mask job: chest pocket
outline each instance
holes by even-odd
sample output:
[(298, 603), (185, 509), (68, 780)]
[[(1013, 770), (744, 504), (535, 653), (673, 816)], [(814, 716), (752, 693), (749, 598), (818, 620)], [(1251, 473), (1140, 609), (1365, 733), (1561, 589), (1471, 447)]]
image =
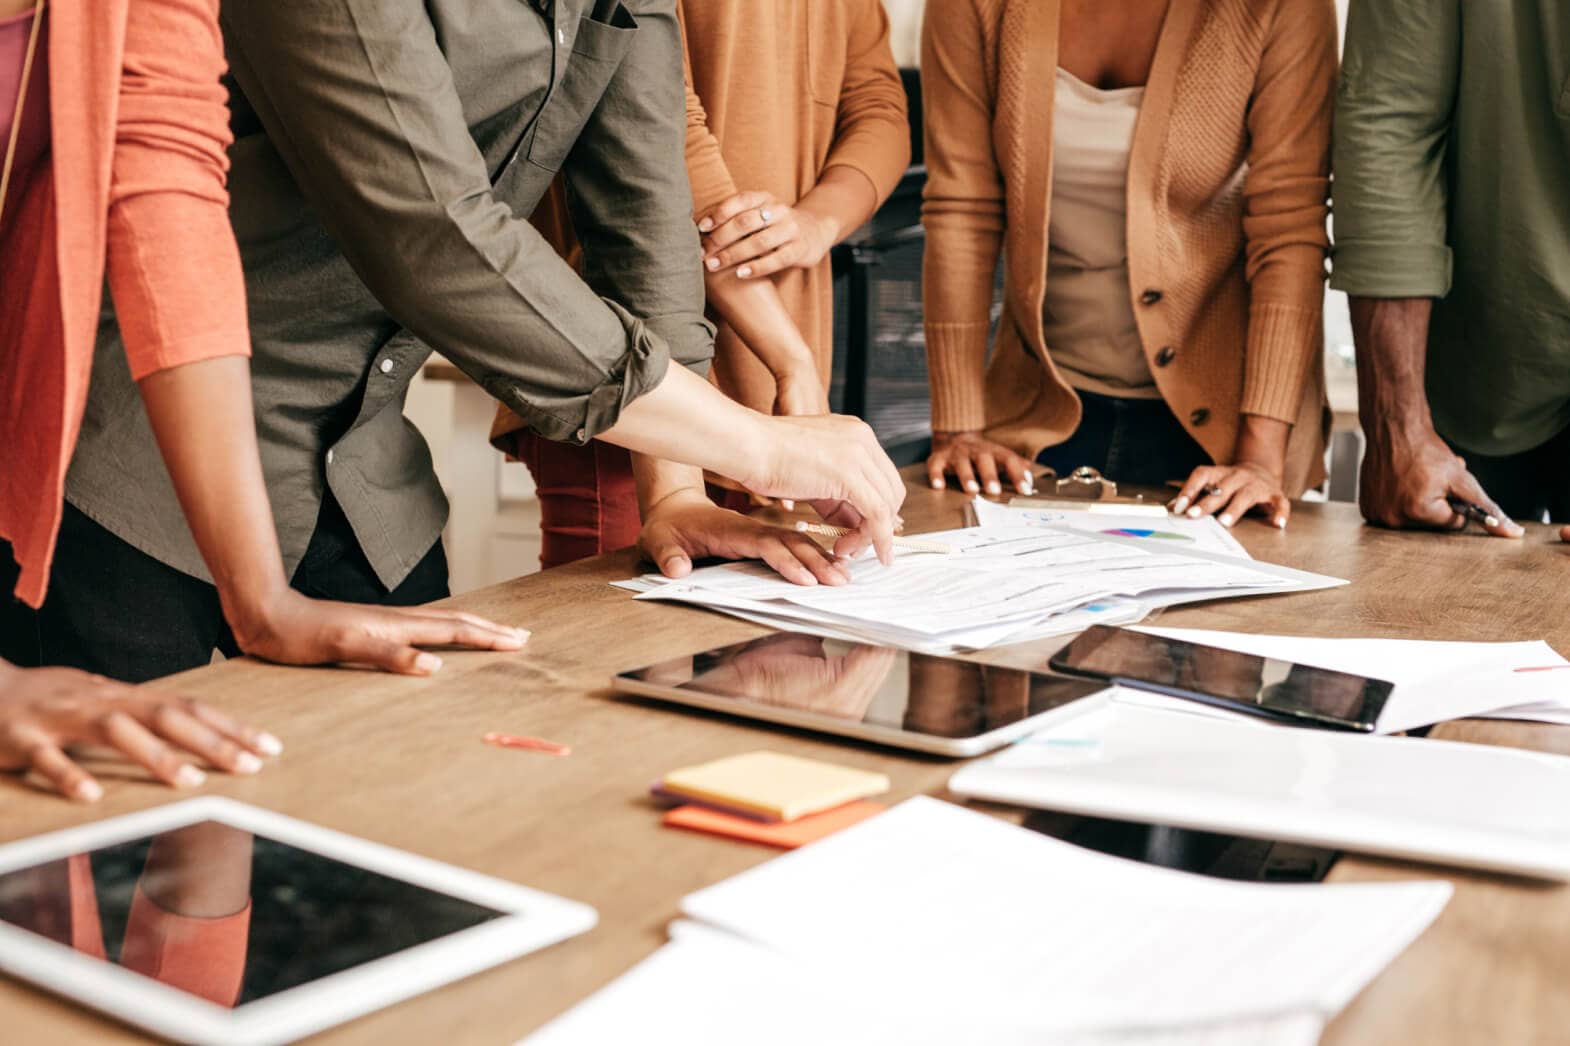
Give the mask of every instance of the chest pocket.
[(844, 12), (839, 7), (841, 0), (793, 0), (800, 8), (807, 23), (802, 38), (806, 41), (808, 86), (812, 99), (819, 104), (837, 108), (840, 102), (847, 59), (848, 30), (844, 24)]
[(623, 4), (618, 1), (613, 5), (597, 4), (598, 8), (613, 7), (603, 20), (586, 14), (580, 18), (565, 72), (551, 88), (530, 135), (527, 157), (532, 164), (553, 172), (559, 169), (603, 95), (607, 86), (632, 44), (638, 26)]

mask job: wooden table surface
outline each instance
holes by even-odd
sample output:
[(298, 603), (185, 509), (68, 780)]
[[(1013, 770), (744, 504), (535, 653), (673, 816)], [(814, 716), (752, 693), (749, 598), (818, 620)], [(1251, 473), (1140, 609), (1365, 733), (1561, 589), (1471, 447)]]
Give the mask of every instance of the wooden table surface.
[[(625, 552), (472, 593), (452, 603), (535, 632), (525, 651), (514, 655), (450, 653), (439, 676), (422, 681), (354, 671), (287, 669), (240, 660), (188, 673), (161, 685), (219, 704), (281, 735), (288, 751), (264, 773), (251, 779), (213, 779), (208, 791), (593, 904), (601, 924), (587, 935), (341, 1027), (318, 1038), (323, 1043), (509, 1043), (569, 1007), (657, 948), (682, 896), (769, 858), (774, 851), (662, 828), (645, 794), (649, 782), (677, 767), (762, 746), (887, 772), (894, 802), (919, 793), (941, 795), (956, 764), (612, 698), (606, 684), (616, 671), (763, 634), (758, 628), (700, 610), (636, 602), (606, 583), (639, 571), (634, 555)], [(1524, 541), (1384, 532), (1363, 527), (1349, 505), (1303, 505), (1283, 535), (1249, 521), (1237, 533), (1258, 558), (1351, 579), (1348, 588), (1167, 611), (1163, 623), (1244, 631), (1461, 640), (1543, 639), (1570, 652), (1570, 559), (1548, 528), (1533, 527)], [(1331, 1025), (1327, 1043), (1511, 1043), (1564, 1041), (1570, 1034), (1570, 896), (1565, 888), (1348, 856), (1331, 873), (1340, 882), (1443, 876), (1456, 882), (1455, 896), (1436, 924)], [(16, 982), (0, 980), (0, 1038), (13, 1042), (140, 1041), (136, 1034)], [(109, 782), (107, 799), (91, 811), (36, 793), (5, 777), (3, 841), (171, 801), (174, 793), (137, 780)], [(1441, 726), (1436, 736), (1570, 753), (1570, 728), (1473, 721)], [(913, 487), (904, 514), (915, 532), (959, 525), (964, 498)], [(492, 729), (570, 742), (568, 759), (490, 747), (479, 738)], [(1040, 665), (1052, 643), (997, 651), (978, 659), (1019, 666)]]

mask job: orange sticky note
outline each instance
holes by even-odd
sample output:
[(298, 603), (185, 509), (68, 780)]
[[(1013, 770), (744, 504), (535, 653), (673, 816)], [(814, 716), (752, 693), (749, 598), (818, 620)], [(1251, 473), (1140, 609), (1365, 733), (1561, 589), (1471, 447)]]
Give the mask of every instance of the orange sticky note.
[(863, 800), (849, 803), (836, 808), (789, 822), (764, 822), (694, 805), (682, 806), (667, 812), (661, 822), (667, 826), (697, 831), (785, 849), (793, 849), (818, 840), (883, 812), (885, 807), (879, 803)]

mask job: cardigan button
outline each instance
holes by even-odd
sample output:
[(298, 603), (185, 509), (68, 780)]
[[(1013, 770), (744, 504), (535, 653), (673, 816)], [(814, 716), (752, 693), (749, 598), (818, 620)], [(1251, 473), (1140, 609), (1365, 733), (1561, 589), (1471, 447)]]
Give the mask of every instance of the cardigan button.
[(1159, 350), (1155, 357), (1155, 362), (1158, 367), (1164, 368), (1171, 364), (1177, 354), (1171, 346), (1166, 346)]
[(1152, 306), (1159, 303), (1163, 298), (1163, 293), (1155, 289), (1147, 289), (1142, 294), (1140, 300), (1143, 305)]
[(1201, 407), (1195, 410), (1190, 415), (1191, 424), (1197, 427), (1202, 426), (1208, 422), (1211, 414), (1210, 409)]

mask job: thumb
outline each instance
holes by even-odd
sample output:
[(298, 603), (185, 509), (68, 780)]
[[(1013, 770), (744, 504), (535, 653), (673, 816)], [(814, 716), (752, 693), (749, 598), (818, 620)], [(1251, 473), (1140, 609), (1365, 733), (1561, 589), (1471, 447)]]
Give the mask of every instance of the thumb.
[(664, 576), (671, 578), (683, 578), (692, 572), (692, 562), (690, 556), (680, 541), (667, 530), (662, 530), (650, 536), (645, 545), (645, 552), (656, 564)]

